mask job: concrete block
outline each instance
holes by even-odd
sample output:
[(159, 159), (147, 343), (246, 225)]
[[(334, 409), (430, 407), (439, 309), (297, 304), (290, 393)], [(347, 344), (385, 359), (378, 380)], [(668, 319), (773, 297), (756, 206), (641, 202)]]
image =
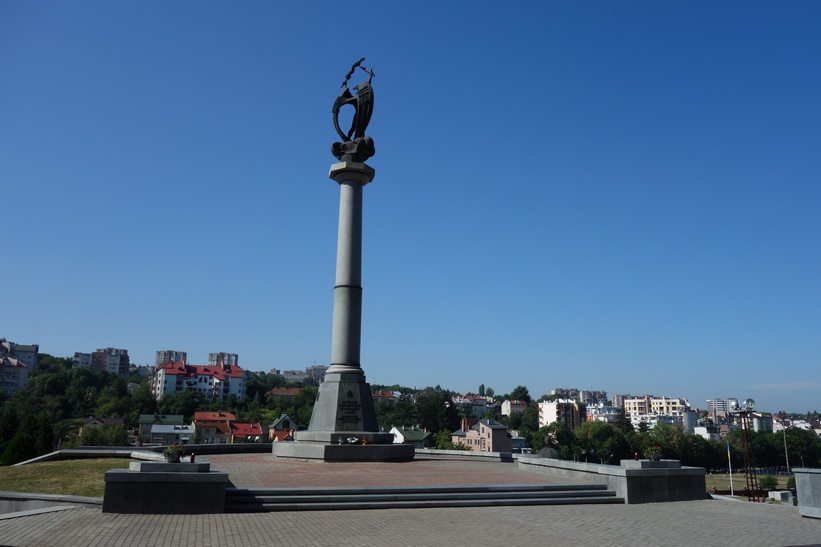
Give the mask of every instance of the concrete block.
[(103, 512), (112, 513), (147, 514), (200, 514), (223, 513), (225, 504), (225, 489), (229, 479), (228, 473), (215, 471), (208, 472), (133, 472), (122, 469), (115, 469), (105, 473), (105, 494), (103, 500)]
[(795, 476), (799, 512), (802, 516), (812, 518), (821, 518), (821, 469), (801, 468), (797, 469), (793, 469)]

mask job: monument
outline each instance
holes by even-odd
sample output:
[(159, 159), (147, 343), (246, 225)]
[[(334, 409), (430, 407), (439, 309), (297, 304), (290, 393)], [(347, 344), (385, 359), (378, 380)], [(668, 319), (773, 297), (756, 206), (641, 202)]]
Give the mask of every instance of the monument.
[[(397, 461), (413, 459), (414, 446), (405, 444), (393, 444), (393, 434), (379, 431), (371, 392), (360, 362), (362, 302), (361, 269), (362, 241), (362, 204), (363, 188), (374, 179), (375, 171), (364, 162), (375, 154), (374, 142), (365, 133), (373, 111), (374, 97), (372, 83), (374, 72), (362, 66), (363, 58), (353, 65), (342, 83), (342, 90), (334, 102), (332, 110), (334, 127), (342, 141), (331, 144), (331, 152), (340, 161), (331, 166), (329, 177), (340, 186), (340, 199), (336, 275), (334, 291), (331, 364), (319, 389), (308, 430), (296, 432), (294, 442), (274, 442), (273, 453), (279, 457), (333, 461)], [(344, 132), (340, 127), (339, 114), (346, 105), (354, 108), (350, 130)], [(358, 67), (369, 75), (368, 80), (354, 87), (355, 95), (348, 87), (348, 82)]]

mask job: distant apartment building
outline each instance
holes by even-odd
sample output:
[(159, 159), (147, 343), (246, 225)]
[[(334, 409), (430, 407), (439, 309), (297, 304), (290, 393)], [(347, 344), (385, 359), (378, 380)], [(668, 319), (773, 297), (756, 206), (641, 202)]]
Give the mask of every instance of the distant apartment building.
[(488, 412), (488, 402), (485, 397), (469, 395), (457, 396), (452, 397), (452, 401), (457, 408), (461, 410), (466, 417), (479, 419), (486, 413)]
[(0, 390), (11, 396), (15, 391), (20, 390), (25, 388), (29, 372), (29, 368), (22, 360), (12, 357), (0, 356)]
[(209, 353), (208, 362), (208, 366), (214, 367), (223, 365), (238, 366), (238, 354), (230, 353), (218, 352), (220, 353)]
[(305, 371), (295, 370), (288, 370), (283, 372), (281, 375), (288, 381), (297, 382), (302, 382), (307, 379), (307, 375)]
[(617, 423), (619, 419), (620, 408), (613, 406), (609, 406), (603, 403), (600, 403), (592, 405), (586, 405), (586, 421), (590, 422), (595, 421), (601, 421), (613, 424)]
[(308, 367), (307, 366), (305, 370), (307, 378), (317, 383), (318, 384), (323, 382), (325, 377), (326, 372), (329, 368), (328, 366), (315, 365)]
[(39, 345), (35, 344), (25, 345), (11, 342), (4, 338), (0, 338), (0, 356), (11, 357), (25, 364), (29, 370), (33, 370), (37, 366), (39, 351)]
[(607, 404), (608, 400), (608, 396), (606, 391), (602, 391), (596, 390), (593, 391), (589, 390), (582, 390), (579, 394), (579, 402), (589, 406), (594, 405), (603, 404)]
[(560, 398), (566, 400), (579, 401), (580, 391), (576, 388), (557, 388), (550, 391), (549, 395)]
[(491, 452), (512, 452), (512, 436), (508, 431), (506, 426), (493, 420), (479, 420), (468, 428), (468, 420), (463, 420), (462, 428), (452, 434), (451, 440), (454, 444), (461, 443), (469, 447), (472, 451)]
[(648, 396), (625, 399), (622, 405), (627, 415), (631, 417), (651, 413), (675, 415), (682, 416), (684, 412), (690, 408), (689, 402), (683, 398), (677, 398), (657, 397), (648, 395)]
[(245, 371), (235, 365), (209, 366), (202, 366), (188, 365), (181, 363), (167, 363), (156, 368), (151, 381), (152, 392), (159, 401), (165, 394), (186, 390), (202, 393), (206, 398), (214, 400), (223, 400), (232, 395), (243, 397), (246, 391)]
[(10, 395), (16, 391), (25, 388), (29, 374), (37, 365), (39, 350), (39, 345), (27, 345), (17, 344), (2, 338), (0, 342), (0, 390)]
[(581, 421), (579, 405), (576, 401), (567, 399), (558, 399), (557, 401), (538, 402), (539, 412), (539, 428), (544, 427), (556, 422), (560, 422), (564, 423), (572, 430), (578, 427)]
[(287, 370), (283, 371), (275, 368), (270, 370), (270, 374), (281, 376), (288, 381), (297, 382), (309, 382), (318, 384), (323, 382), (329, 366), (314, 365), (305, 368), (304, 370)]
[(99, 372), (107, 372), (125, 377), (128, 376), (130, 362), (127, 350), (115, 348), (98, 348), (95, 352), (89, 353), (76, 352), (72, 359), (72, 368), (90, 368)]
[(173, 350), (165, 350), (161, 351), (157, 351), (156, 353), (155, 368), (167, 363), (180, 363), (187, 364), (187, 353)]
[(513, 414), (523, 414), (527, 408), (529, 404), (525, 401), (519, 400), (506, 400), (502, 402), (501, 409), (501, 416), (509, 416)]

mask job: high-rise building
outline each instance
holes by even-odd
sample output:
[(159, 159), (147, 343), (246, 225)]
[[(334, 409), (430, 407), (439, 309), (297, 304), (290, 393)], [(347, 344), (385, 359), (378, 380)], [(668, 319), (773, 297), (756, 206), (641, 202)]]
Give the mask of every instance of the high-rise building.
[(173, 350), (166, 350), (162, 351), (156, 351), (156, 357), (155, 366), (158, 367), (166, 363), (180, 363), (187, 364), (187, 353)]
[(38, 359), (39, 345), (23, 345), (8, 341), (4, 338), (0, 338), (0, 390), (10, 395), (16, 391), (25, 388), (29, 373), (36, 367)]
[(238, 364), (238, 354), (232, 353), (227, 353), (221, 352), (219, 353), (209, 353), (208, 362), (208, 366), (220, 366), (224, 365), (237, 366)]
[(115, 348), (98, 348), (92, 355), (92, 367), (96, 370), (102, 370), (125, 377), (128, 373), (130, 362), (127, 350)]

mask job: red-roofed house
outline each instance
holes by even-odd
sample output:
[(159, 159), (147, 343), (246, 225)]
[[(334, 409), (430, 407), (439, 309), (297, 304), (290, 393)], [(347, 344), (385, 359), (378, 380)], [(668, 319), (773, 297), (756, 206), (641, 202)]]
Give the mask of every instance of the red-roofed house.
[(195, 412), (194, 419), (195, 422), (228, 422), (233, 421), (237, 418), (231, 413), (219, 411), (215, 412)]
[(243, 398), (246, 389), (245, 378), (245, 371), (236, 365), (204, 366), (189, 365), (177, 362), (178, 363), (166, 363), (157, 367), (152, 377), (151, 385), (154, 396), (159, 400), (166, 394), (186, 390), (195, 391), (203, 394), (209, 399), (217, 399), (224, 400), (231, 395)]
[(261, 425), (258, 423), (245, 423), (231, 422), (230, 427), (232, 438), (232, 443), (241, 442), (262, 442), (265, 440)]
[(281, 387), (273, 389), (267, 393), (268, 397), (281, 399), (285, 402), (289, 401), (296, 395), (300, 392), (302, 388), (292, 388)]
[(207, 444), (227, 444), (231, 442), (232, 435), (231, 434), (230, 422), (235, 420), (235, 416), (231, 413), (219, 411), (217, 412), (195, 412), (193, 424), (198, 443)]

